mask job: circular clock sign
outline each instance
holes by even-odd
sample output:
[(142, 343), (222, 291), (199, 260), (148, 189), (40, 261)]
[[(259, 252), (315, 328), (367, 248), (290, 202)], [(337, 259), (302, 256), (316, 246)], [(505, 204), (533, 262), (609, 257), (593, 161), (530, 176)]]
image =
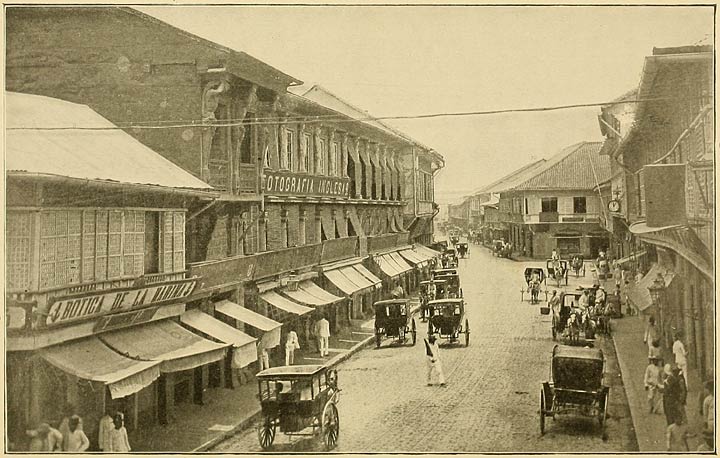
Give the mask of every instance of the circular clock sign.
[(618, 200), (612, 199), (614, 200), (610, 200), (608, 204), (608, 208), (610, 212), (619, 212), (621, 207), (620, 203)]

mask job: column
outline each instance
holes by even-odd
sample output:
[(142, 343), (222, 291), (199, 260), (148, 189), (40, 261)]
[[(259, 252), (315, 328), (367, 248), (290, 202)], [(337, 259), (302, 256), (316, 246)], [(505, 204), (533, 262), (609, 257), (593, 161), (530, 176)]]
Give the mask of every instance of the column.
[(280, 165), (280, 170), (289, 170), (290, 168), (288, 160), (287, 147), (287, 131), (284, 123), (287, 119), (283, 116), (284, 117), (279, 118), (280, 123), (279, 125)]
[(328, 170), (328, 176), (338, 176), (337, 169), (338, 164), (337, 163), (339, 151), (334, 150), (335, 132), (332, 128), (329, 131), (328, 143), (328, 147), (327, 149), (329, 153)]
[(347, 133), (341, 133), (341, 141), (340, 145), (341, 149), (340, 159), (341, 163), (340, 167), (341, 169), (341, 177), (348, 177), (348, 137)]
[[(316, 238), (314, 239), (318, 242), (316, 243), (321, 243), (322, 239), (322, 219), (320, 210), (320, 206), (319, 205), (316, 209), (315, 218), (315, 228), (316, 234), (315, 232)], [(329, 236), (328, 234), (328, 238), (330, 238)]]
[(281, 239), (283, 248), (288, 248), (288, 211), (285, 209), (281, 209), (280, 216), (281, 214)]
[(306, 161), (307, 163), (307, 154), (309, 153), (306, 148), (305, 137), (305, 124), (299, 124), (298, 127), (298, 165), (297, 170), (300, 172), (307, 172)]
[(363, 163), (360, 152), (360, 140), (358, 137), (354, 137), (351, 141), (353, 141), (355, 151), (358, 158), (358, 163), (356, 163), (355, 172), (355, 184), (354, 197), (359, 199), (363, 198), (365, 191), (363, 184)]
[(265, 212), (260, 217), (258, 222), (259, 224), (258, 239), (258, 251), (263, 252), (267, 251), (267, 217)]
[(322, 174), (322, 170), (320, 167), (322, 163), (320, 146), (321, 126), (320, 126), (313, 129), (313, 139), (314, 161), (314, 174), (318, 175)]
[(300, 209), (299, 214), (299, 221), (298, 240), (298, 244), (301, 246), (306, 245), (306, 212), (304, 209)]

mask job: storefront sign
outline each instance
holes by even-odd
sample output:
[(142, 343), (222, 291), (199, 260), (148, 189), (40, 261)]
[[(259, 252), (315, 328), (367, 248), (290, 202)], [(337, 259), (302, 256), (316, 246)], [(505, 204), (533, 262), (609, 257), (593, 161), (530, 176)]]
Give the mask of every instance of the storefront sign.
[(157, 311), (159, 307), (151, 307), (134, 311), (104, 316), (99, 319), (93, 329), (93, 332), (100, 332), (142, 323), (145, 322), (150, 321)]
[(126, 311), (127, 310), (170, 301), (178, 301), (190, 295), (196, 287), (197, 279), (188, 279), (161, 283), (143, 287), (125, 288), (100, 292), (94, 292), (56, 299), (51, 305), (46, 320), (46, 325), (51, 326), (107, 313)]
[(265, 173), (264, 182), (264, 189), (266, 193), (279, 195), (312, 196), (349, 197), (349, 178), (333, 177), (326, 177), (275, 171)]

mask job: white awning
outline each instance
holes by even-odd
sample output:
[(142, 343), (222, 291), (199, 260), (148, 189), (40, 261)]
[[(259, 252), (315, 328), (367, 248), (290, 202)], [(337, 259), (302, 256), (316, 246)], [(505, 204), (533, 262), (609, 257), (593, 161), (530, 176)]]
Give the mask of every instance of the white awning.
[(424, 258), (416, 252), (410, 249), (406, 250), (402, 250), (398, 253), (405, 259), (413, 264), (417, 265), (418, 267), (422, 267), (427, 264), (427, 259)]
[(389, 256), (385, 255), (376, 255), (373, 259), (383, 273), (389, 277), (392, 278), (399, 276), (401, 273), (399, 270), (397, 265), (393, 262)]
[(274, 291), (268, 291), (260, 295), (260, 298), (266, 302), (286, 312), (300, 316), (304, 315), (313, 311), (313, 309), (299, 304), (282, 296)]
[(308, 280), (300, 283), (298, 288), (305, 291), (324, 302), (322, 305), (325, 305), (335, 303), (344, 299), (334, 295), (323, 289), (312, 281)]
[(362, 276), (370, 281), (376, 289), (381, 287), (381, 283), (382, 283), (381, 279), (376, 276), (363, 265), (359, 263), (353, 265), (353, 268), (362, 275)]
[(180, 318), (181, 322), (205, 334), (223, 342), (233, 346), (233, 366), (239, 368), (244, 367), (257, 360), (256, 339), (229, 325), (212, 317), (198, 309), (194, 309), (185, 312)]
[(176, 372), (190, 369), (217, 361), (224, 358), (228, 345), (216, 343), (201, 337), (187, 330), (175, 322), (168, 320), (163, 320), (101, 334), (99, 338), (109, 346), (118, 352), (130, 356), (135, 359), (161, 362), (160, 369), (162, 373)]
[(427, 255), (427, 259), (433, 259), (433, 258), (441, 256), (441, 253), (425, 246), (424, 245), (416, 244), (413, 248), (413, 250), (421, 254), (423, 254)]
[[(376, 288), (382, 281), (376, 277), (360, 264), (356, 264), (322, 272), (330, 281), (347, 295), (351, 295), (359, 291)], [(367, 275), (357, 268), (360, 267), (367, 272)], [(371, 276), (374, 280), (369, 279)]]
[(49, 363), (67, 373), (81, 379), (102, 383), (107, 386), (113, 399), (125, 397), (135, 393), (148, 386), (160, 376), (160, 361), (140, 361), (123, 356), (102, 343), (96, 336), (49, 347), (41, 350), (40, 355)]
[(259, 330), (264, 333), (260, 344), (265, 348), (272, 348), (280, 344), (281, 330), (282, 324), (269, 318), (227, 300), (223, 300), (215, 303), (215, 310), (225, 315)]
[(344, 293), (349, 296), (362, 289), (360, 286), (355, 284), (349, 280), (346, 276), (341, 273), (341, 269), (337, 269), (333, 270), (325, 271), (322, 274), (340, 290)]
[(408, 264), (397, 252), (392, 252), (387, 255), (397, 266), (400, 273), (405, 273), (413, 270), (413, 267)]

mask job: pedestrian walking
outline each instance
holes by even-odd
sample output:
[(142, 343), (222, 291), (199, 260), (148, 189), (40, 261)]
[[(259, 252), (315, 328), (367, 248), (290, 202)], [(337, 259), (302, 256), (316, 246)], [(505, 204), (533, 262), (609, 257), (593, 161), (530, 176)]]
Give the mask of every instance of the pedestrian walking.
[(668, 426), (676, 422), (677, 418), (684, 417), (684, 409), (686, 393), (684, 383), (679, 376), (679, 371), (672, 368), (670, 364), (664, 365), (664, 373), (665, 377), (663, 385), (663, 406), (666, 422)]
[(673, 452), (685, 452), (689, 451), (689, 446), (687, 441), (688, 435), (687, 427), (683, 418), (681, 417), (677, 417), (674, 422), (668, 426), (666, 436), (666, 450)]
[(318, 339), (320, 356), (323, 357), (329, 354), (328, 350), (329, 346), (330, 328), (328, 321), (323, 314), (317, 324), (317, 337)]
[(83, 452), (88, 449), (90, 444), (88, 439), (81, 427), (81, 419), (77, 414), (70, 417), (68, 424), (69, 428), (68, 439), (64, 442), (67, 444), (64, 451), (73, 452)]
[(559, 323), (561, 307), (560, 298), (557, 294), (557, 290), (553, 290), (551, 299), (549, 301), (549, 305), (553, 314), (553, 316)]
[(674, 341), (672, 349), (673, 353), (675, 356), (675, 363), (682, 373), (685, 380), (685, 387), (687, 390), (687, 352), (681, 339), (681, 334), (677, 331), (674, 336)]
[(648, 354), (648, 358), (651, 359), (655, 359), (662, 364), (662, 354), (661, 350), (659, 346), (659, 340), (653, 340), (650, 346), (649, 347)]
[(622, 282), (622, 270), (619, 264), (617, 263), (616, 262), (613, 271), (613, 277), (616, 289), (620, 289)]
[(431, 334), (424, 340), (426, 351), (428, 369), (427, 380), (427, 386), (433, 386), (435, 379), (440, 386), (445, 386), (446, 383), (439, 353), (439, 347), (437, 343), (435, 335)]
[(647, 392), (648, 405), (649, 413), (656, 413), (659, 411), (661, 396), (662, 384), (663, 386), (662, 377), (662, 370), (657, 359), (655, 358), (650, 358), (649, 363), (646, 369), (644, 379), (644, 385)]
[(53, 428), (47, 423), (40, 423), (36, 429), (26, 431), (26, 433), (31, 439), (29, 447), (29, 451), (34, 452), (62, 452), (62, 447), (63, 437), (59, 430)]
[(124, 414), (117, 412), (113, 418), (114, 429), (111, 430), (109, 448), (105, 451), (114, 452), (130, 452), (131, 450), (126, 429), (124, 425)]
[(643, 342), (647, 344), (649, 350), (652, 346), (652, 342), (659, 341), (660, 335), (654, 316), (650, 316), (646, 328), (644, 335)]
[(98, 446), (101, 451), (109, 451), (112, 432), (114, 428), (113, 417), (109, 408), (99, 422), (98, 435)]
[(286, 337), (285, 352), (285, 366), (294, 365), (294, 354), (295, 350), (300, 349), (299, 340), (297, 334), (293, 328), (288, 333)]

